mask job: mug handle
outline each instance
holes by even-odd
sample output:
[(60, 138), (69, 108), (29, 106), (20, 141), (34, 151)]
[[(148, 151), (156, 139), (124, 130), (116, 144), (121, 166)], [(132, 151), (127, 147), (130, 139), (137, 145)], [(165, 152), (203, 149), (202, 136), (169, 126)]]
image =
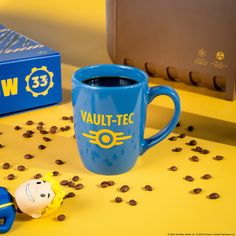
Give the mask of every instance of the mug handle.
[(166, 86), (157, 86), (149, 88), (148, 95), (148, 104), (150, 104), (152, 100), (156, 97), (160, 95), (166, 95), (170, 97), (173, 100), (174, 104), (174, 114), (172, 118), (168, 124), (160, 131), (156, 134), (146, 139), (143, 138), (141, 145), (141, 155), (150, 148), (161, 141), (167, 136), (168, 136), (175, 127), (179, 119), (180, 113), (180, 101), (179, 97), (177, 93), (173, 88)]

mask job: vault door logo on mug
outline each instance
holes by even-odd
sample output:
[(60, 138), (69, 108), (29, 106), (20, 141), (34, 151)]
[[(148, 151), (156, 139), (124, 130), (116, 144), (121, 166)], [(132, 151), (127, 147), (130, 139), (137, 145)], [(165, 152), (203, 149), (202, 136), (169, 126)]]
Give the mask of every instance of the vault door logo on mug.
[(126, 126), (132, 124), (133, 124), (133, 117), (134, 113), (119, 114), (115, 115), (109, 114), (100, 114), (92, 113), (82, 110), (80, 110), (81, 114), (81, 118), (83, 122), (92, 125), (98, 126), (102, 126), (107, 127), (98, 131), (90, 130), (89, 129), (88, 133), (82, 132), (82, 135), (87, 138), (88, 138), (90, 143), (93, 144), (97, 145), (102, 148), (107, 149), (124, 144), (125, 140), (131, 139), (132, 137), (131, 135), (127, 135), (122, 132), (115, 132), (110, 129), (106, 128), (111, 126), (111, 125), (122, 126)]

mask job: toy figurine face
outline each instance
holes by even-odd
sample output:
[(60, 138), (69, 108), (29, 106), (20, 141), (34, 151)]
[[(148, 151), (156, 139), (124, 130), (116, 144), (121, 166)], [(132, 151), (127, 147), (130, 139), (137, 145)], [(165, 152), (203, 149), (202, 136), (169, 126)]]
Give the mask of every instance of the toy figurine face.
[(55, 196), (55, 195), (51, 188), (51, 184), (50, 183), (40, 179), (36, 180), (32, 180), (25, 182), (19, 186), (16, 190), (15, 195), (15, 199), (17, 204), (21, 211), (28, 215), (29, 215), (34, 218), (38, 218), (41, 217), (41, 211), (51, 203)]

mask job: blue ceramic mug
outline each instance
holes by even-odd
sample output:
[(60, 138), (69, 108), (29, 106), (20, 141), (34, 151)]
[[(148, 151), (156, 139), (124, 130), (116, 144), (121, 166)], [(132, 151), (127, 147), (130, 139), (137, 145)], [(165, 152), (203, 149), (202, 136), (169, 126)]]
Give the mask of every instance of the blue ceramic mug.
[[(76, 71), (73, 76), (72, 102), (73, 104), (75, 133), (80, 156), (86, 168), (93, 172), (101, 174), (110, 175), (118, 174), (126, 172), (133, 167), (139, 155), (141, 155), (147, 150), (165, 138), (175, 127), (178, 121), (180, 113), (180, 103), (178, 94), (172, 88), (165, 86), (148, 87), (148, 77), (146, 73), (139, 69), (122, 65), (97, 65), (85, 67)], [(146, 118), (146, 112), (147, 106), (155, 97), (160, 95), (167, 95), (173, 100), (175, 108), (174, 114), (171, 120), (165, 128), (150, 138), (144, 139), (144, 133)], [(158, 117), (158, 113), (153, 115)]]

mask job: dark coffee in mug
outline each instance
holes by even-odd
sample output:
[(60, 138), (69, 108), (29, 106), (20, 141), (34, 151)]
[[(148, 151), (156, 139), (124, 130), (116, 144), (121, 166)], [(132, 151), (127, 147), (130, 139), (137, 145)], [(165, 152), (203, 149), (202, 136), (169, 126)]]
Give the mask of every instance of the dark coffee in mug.
[(106, 87), (116, 87), (127, 86), (137, 84), (137, 81), (124, 77), (104, 76), (106, 77), (97, 77), (88, 79), (82, 82), (84, 83), (92, 86), (96, 86), (101, 87), (99, 86)]

